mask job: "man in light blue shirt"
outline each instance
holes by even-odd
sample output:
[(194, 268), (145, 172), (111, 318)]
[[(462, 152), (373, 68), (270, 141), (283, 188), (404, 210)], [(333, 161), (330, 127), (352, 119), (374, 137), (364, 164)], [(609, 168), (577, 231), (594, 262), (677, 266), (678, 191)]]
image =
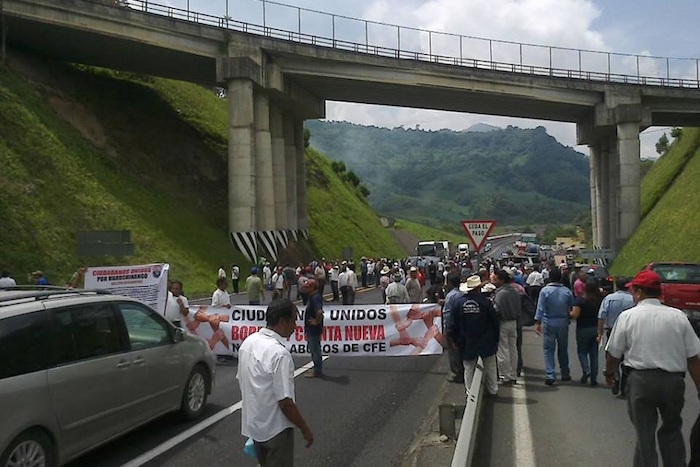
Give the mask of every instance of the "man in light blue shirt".
[[(616, 285), (617, 291), (606, 296), (602, 302), (599, 310), (598, 319), (598, 324), (597, 341), (601, 342), (604, 329), (606, 336), (609, 340), (614, 325), (621, 313), (635, 306), (632, 295), (628, 292), (627, 285), (631, 280), (627, 277), (621, 276), (616, 279)], [(615, 370), (615, 383), (612, 387), (612, 393), (616, 395), (621, 392), (624, 396), (624, 386), (623, 382), (624, 374), (618, 365)]]
[(535, 317), (536, 331), (538, 335), (542, 335), (542, 325), (544, 325), (544, 340), (543, 345), (546, 373), (545, 384), (549, 386), (554, 385), (556, 377), (554, 353), (556, 348), (557, 351), (562, 381), (571, 381), (568, 353), (568, 339), (569, 313), (574, 303), (572, 291), (560, 283), (562, 277), (560, 269), (556, 268), (549, 273), (551, 282), (543, 288), (540, 294)]
[(622, 312), (634, 306), (633, 296), (628, 291), (626, 285), (630, 278), (621, 276), (616, 279), (616, 285), (617, 291), (606, 296), (603, 300), (601, 304), (598, 316), (598, 341), (600, 343), (604, 329), (608, 338), (617, 319)]

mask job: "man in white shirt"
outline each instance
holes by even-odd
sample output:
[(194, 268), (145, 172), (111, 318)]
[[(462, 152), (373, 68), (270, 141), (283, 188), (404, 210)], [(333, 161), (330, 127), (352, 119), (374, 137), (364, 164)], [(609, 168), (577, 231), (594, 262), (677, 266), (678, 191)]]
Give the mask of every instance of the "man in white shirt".
[(180, 326), (184, 315), (188, 315), (189, 309), (188, 299), (182, 294), (183, 287), (182, 282), (176, 280), (171, 283), (166, 304), (165, 317), (171, 322), (177, 326)]
[(355, 292), (358, 286), (357, 276), (354, 270), (355, 268), (354, 263), (349, 263), (346, 273), (347, 277), (347, 281), (348, 305), (354, 305), (355, 296)]
[(239, 293), (240, 270), (240, 269), (237, 264), (233, 264), (232, 267), (232, 275), (233, 294), (235, 295)]
[[(275, 300), (283, 297), (285, 282), (282, 266), (278, 266), (277, 270), (272, 276), (271, 280), (273, 289), (272, 299)], [(288, 296), (284, 298), (289, 298)]]
[(339, 302), (339, 266), (335, 263), (330, 270), (330, 280), (332, 293), (333, 297), (332, 302)]
[(226, 276), (217, 278), (217, 288), (214, 292), (212, 296), (212, 300), (211, 307), (222, 307), (231, 308), (230, 297), (227, 291), (227, 287), (228, 283)]
[(536, 304), (539, 297), (539, 294), (545, 284), (544, 283), (544, 279), (542, 274), (539, 270), (539, 266), (535, 266), (533, 270), (529, 273), (526, 280), (527, 290), (529, 296)]
[(265, 263), (264, 267), (263, 268), (263, 277), (262, 279), (265, 287), (267, 288), (268, 286), (271, 282), (272, 272), (269, 263)]
[(342, 295), (342, 304), (345, 305), (349, 304), (348, 279), (348, 274), (347, 261), (342, 261), (340, 271), (338, 278), (338, 283), (341, 295)]
[(11, 276), (10, 278), (10, 273), (6, 271), (2, 271), (2, 276), (0, 279), (0, 288), (9, 287), (14, 287), (16, 286), (16, 282)]
[(242, 398), (241, 419), (241, 434), (254, 440), (258, 461), (262, 467), (292, 466), (294, 455), (294, 426), (299, 427), (308, 449), (313, 443), (314, 437), (295, 403), (294, 378), (294, 363), (291, 355), (285, 346), (286, 339), (293, 333), (296, 327), (296, 306), (288, 299), (281, 299), (270, 304), (266, 313), (266, 327), (248, 336), (243, 342), (238, 352), (239, 358), (237, 377), (240, 385)]
[[(634, 466), (657, 466), (656, 437), (664, 466), (686, 466), (685, 444), (681, 430), (682, 426), (681, 412), (684, 404), (685, 384), (685, 371), (689, 372), (696, 386), (700, 392), (700, 341), (683, 311), (660, 304), (661, 282), (659, 275), (652, 271), (646, 270), (637, 274), (628, 286), (636, 306), (621, 313), (615, 323), (606, 348), (607, 356), (604, 374), (609, 387), (615, 383), (615, 369), (624, 353), (624, 364), (629, 373), (626, 377), (626, 387), (628, 412), (637, 434), (637, 441), (634, 457)], [(662, 423), (657, 435), (657, 420), (660, 413)]]
[(226, 272), (224, 269), (223, 265), (222, 264), (219, 268), (217, 275), (217, 279), (218, 278), (226, 277)]

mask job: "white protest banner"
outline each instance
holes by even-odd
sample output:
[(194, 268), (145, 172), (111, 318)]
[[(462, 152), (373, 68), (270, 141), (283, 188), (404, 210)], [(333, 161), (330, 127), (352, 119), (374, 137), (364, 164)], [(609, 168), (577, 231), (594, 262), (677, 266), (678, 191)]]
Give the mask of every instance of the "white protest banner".
[(157, 264), (122, 266), (88, 267), (85, 276), (85, 290), (103, 289), (117, 295), (122, 295), (137, 299), (149, 306), (160, 313), (164, 314), (168, 291), (167, 282), (168, 278), (169, 264)]
[[(324, 306), (324, 325), (321, 343), (323, 353), (327, 355), (348, 356), (397, 356), (442, 354), (442, 311), (438, 304), (399, 304), (386, 305)], [(215, 353), (222, 355), (232, 355), (247, 336), (265, 327), (265, 306), (234, 306), (230, 309), (217, 307), (196, 306), (190, 308), (190, 314), (183, 319), (183, 327), (193, 334), (203, 337)], [(286, 346), (293, 355), (308, 354), (304, 331), (304, 308), (297, 308), (297, 328), (287, 341)]]

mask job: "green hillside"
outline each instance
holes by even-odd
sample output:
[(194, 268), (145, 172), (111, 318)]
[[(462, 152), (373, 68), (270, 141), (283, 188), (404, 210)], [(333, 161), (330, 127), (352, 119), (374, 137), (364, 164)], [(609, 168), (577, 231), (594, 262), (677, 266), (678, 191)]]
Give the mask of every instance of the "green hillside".
[(494, 218), (500, 225), (568, 223), (589, 210), (589, 164), (586, 156), (560, 144), (541, 127), (530, 129), (510, 127), (487, 132), (455, 131), (448, 130), (426, 131), (418, 129), (369, 127), (345, 122), (307, 121), (306, 125), (313, 135), (312, 144), (333, 159), (342, 162), (360, 177), (371, 193), (369, 199), (371, 206), (378, 212), (392, 217), (412, 220), (421, 224), (439, 226), (457, 226), (460, 219), (479, 218)]
[[(8, 68), (0, 68), (0, 216), (0, 269), (8, 269), (21, 284), (31, 270), (42, 269), (52, 284), (63, 285), (78, 265), (134, 264), (148, 262), (170, 262), (174, 276), (184, 281), (187, 294), (211, 292), (219, 264), (246, 263), (228, 241), (226, 145), (228, 124), (226, 103), (212, 91), (190, 84), (45, 61), (11, 53)], [(337, 178), (325, 156), (309, 150), (308, 165), (310, 242), (295, 245), (284, 259), (288, 261), (307, 261), (313, 256), (338, 257), (343, 246), (352, 246), (359, 255), (401, 255), (400, 247), (358, 195), (355, 188)], [(130, 230), (136, 249), (136, 255), (126, 259), (77, 257), (75, 235), (79, 230)]]
[(692, 157), (700, 146), (699, 130), (696, 128), (687, 128), (682, 131), (682, 137), (672, 143), (671, 147), (668, 152), (661, 157), (655, 162), (650, 170), (644, 177), (642, 181), (642, 217), (646, 216), (663, 196)]
[(700, 181), (700, 130), (695, 128), (685, 128), (681, 138), (673, 143), (669, 151), (654, 164), (642, 183), (642, 208), (644, 216), (637, 230), (617, 256), (611, 268), (612, 274), (621, 274), (632, 275), (639, 271), (644, 264), (654, 261), (677, 261), (700, 262), (700, 244), (697, 240), (700, 227), (700, 192), (697, 188)]

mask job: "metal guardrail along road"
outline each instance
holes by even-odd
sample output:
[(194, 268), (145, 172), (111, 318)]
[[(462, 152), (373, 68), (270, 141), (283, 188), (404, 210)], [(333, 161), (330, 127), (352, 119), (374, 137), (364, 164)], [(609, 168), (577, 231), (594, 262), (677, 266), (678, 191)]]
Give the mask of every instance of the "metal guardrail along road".
[[(190, 10), (190, 0), (185, 0), (185, 9), (143, 0), (114, 0), (114, 4), (176, 19), (284, 40), (372, 55), (523, 74), (619, 83), (688, 88), (700, 88), (700, 58), (663, 57), (540, 45), (484, 38), (396, 25), (340, 15), (289, 5), (269, 0), (236, 0), (236, 6), (239, 10), (243, 3), (261, 5), (261, 24), (240, 21), (229, 16), (229, 0), (225, 0), (225, 14), (218, 16)], [(319, 28), (319, 16), (331, 24), (321, 24), (326, 28), (330, 26), (330, 37), (306, 32), (303, 29)], [(272, 26), (272, 21), (285, 22), (285, 27)], [(96, 3), (110, 3), (109, 0), (87, 0)], [(290, 22), (296, 23), (291, 29)]]

